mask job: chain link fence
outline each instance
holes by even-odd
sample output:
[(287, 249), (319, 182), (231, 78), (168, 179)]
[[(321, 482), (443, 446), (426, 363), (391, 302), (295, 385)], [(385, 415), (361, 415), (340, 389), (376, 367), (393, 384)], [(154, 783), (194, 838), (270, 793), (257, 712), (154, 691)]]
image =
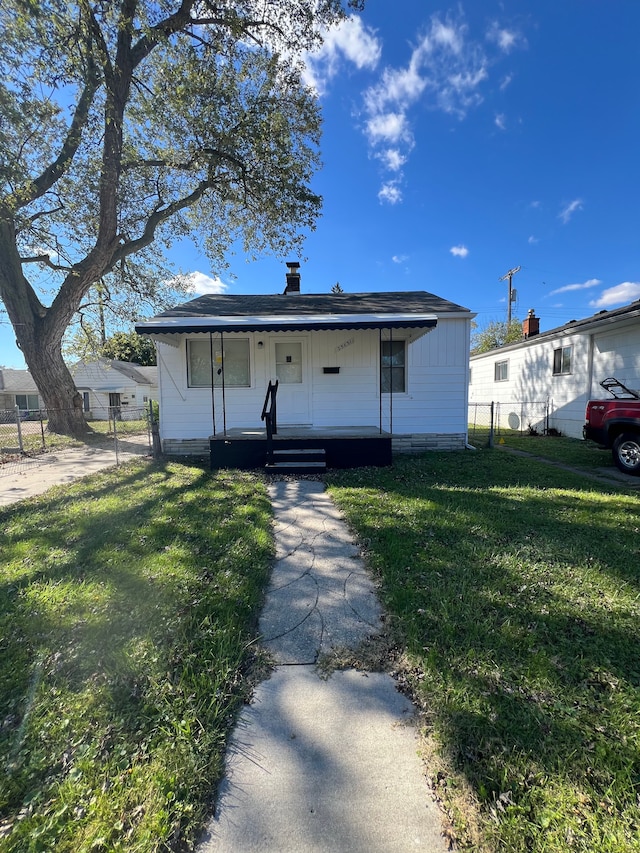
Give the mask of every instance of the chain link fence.
[(521, 401), (512, 403), (490, 402), (471, 402), (468, 408), (468, 427), (469, 441), (477, 447), (492, 447), (496, 439), (509, 433), (536, 435), (546, 435), (551, 433), (553, 429), (550, 425), (550, 417), (552, 409), (552, 400), (543, 401)]
[[(48, 431), (48, 412), (44, 410), (21, 410), (16, 406), (13, 410), (0, 410), (0, 476), (18, 473), (37, 466), (48, 453), (77, 446), (77, 441)], [(151, 400), (147, 406), (129, 407), (124, 411), (119, 407), (112, 407), (98, 413), (99, 417), (87, 421), (90, 431), (83, 443), (90, 446), (114, 450), (116, 464), (133, 456), (159, 455), (158, 420), (158, 405)]]

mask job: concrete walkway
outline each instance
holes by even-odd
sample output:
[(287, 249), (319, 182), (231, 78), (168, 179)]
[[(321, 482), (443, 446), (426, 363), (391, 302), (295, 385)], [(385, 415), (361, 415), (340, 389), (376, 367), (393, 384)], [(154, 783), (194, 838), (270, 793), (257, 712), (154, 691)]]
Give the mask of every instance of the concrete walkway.
[(404, 853), (412, 850), (442, 853), (449, 849), (440, 832), (440, 813), (431, 798), (420, 759), (411, 703), (397, 691), (394, 681), (388, 675), (347, 670), (323, 678), (314, 665), (320, 655), (342, 647), (353, 648), (380, 628), (380, 609), (374, 587), (343, 520), (319, 481), (276, 482), (269, 488), (275, 513), (276, 561), (260, 625), (263, 642), (277, 663), (272, 676), (257, 687), (252, 703), (242, 713), (231, 740), (215, 813), (197, 853)]
[(97, 471), (143, 457), (151, 452), (145, 437), (132, 437), (120, 442), (117, 458), (115, 449), (84, 446), (46, 453), (22, 459), (18, 465), (12, 465), (9, 473), (2, 472), (0, 479), (0, 506), (6, 506), (21, 500), (41, 494), (56, 485), (67, 484)]

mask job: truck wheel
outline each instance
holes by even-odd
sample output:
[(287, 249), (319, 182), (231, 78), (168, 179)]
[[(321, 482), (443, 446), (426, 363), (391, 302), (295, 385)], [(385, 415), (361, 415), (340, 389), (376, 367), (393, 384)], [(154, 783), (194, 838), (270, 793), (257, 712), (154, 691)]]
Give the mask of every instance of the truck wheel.
[(629, 474), (640, 475), (640, 434), (628, 433), (624, 433), (616, 438), (612, 448), (612, 454), (615, 465), (622, 471)]

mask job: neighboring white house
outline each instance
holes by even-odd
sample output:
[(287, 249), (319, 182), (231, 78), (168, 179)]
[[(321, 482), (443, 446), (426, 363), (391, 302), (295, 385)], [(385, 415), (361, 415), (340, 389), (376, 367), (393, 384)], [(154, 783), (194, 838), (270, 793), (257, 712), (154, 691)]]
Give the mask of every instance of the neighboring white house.
[(208, 451), (210, 438), (241, 430), (265, 433), (261, 415), (269, 382), (278, 380), (277, 419), (279, 426), (302, 430), (324, 430), (327, 434), (356, 428), (393, 436), (393, 449), (464, 448), (467, 441), (468, 370), (471, 311), (427, 292), (301, 294), (298, 263), (290, 263), (285, 293), (270, 295), (205, 295), (136, 325), (136, 331), (155, 340), (157, 346), (160, 396), (160, 435), (165, 453), (200, 453)]
[(0, 368), (0, 411), (9, 411), (14, 412), (16, 406), (24, 413), (30, 411), (36, 411), (44, 407), (33, 378), (28, 370), (4, 368)]
[(83, 408), (87, 416), (97, 420), (108, 420), (110, 413), (124, 419), (137, 419), (143, 416), (142, 409), (148, 405), (148, 400), (158, 400), (157, 367), (144, 367), (132, 363), (100, 358), (94, 361), (78, 362), (69, 368), (77, 388), (83, 398)]
[(531, 311), (523, 326), (523, 341), (470, 357), (470, 407), (493, 402), (499, 404), (499, 425), (505, 428), (526, 429), (529, 423), (538, 430), (547, 426), (542, 420), (542, 404), (548, 403), (548, 426), (568, 436), (581, 438), (587, 399), (604, 399), (611, 396), (598, 384), (604, 379), (612, 376), (633, 389), (640, 388), (640, 299), (622, 308), (601, 312), (581, 320), (575, 320), (543, 333), (538, 332), (539, 320)]

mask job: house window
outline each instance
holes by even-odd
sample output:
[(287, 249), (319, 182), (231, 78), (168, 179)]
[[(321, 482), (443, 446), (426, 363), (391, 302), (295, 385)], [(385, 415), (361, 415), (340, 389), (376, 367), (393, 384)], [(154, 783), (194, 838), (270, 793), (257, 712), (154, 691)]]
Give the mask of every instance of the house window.
[(15, 403), (18, 408), (25, 411), (30, 410), (39, 410), (39, 398), (37, 394), (34, 395), (30, 394), (18, 394), (15, 398)]
[[(222, 371), (224, 367), (224, 381), (225, 387), (250, 387), (249, 339), (225, 339), (222, 347), (219, 337), (213, 341), (212, 347), (209, 339), (203, 340), (187, 340), (187, 360), (188, 382), (189, 387), (211, 387), (212, 371), (215, 386), (222, 386)], [(211, 353), (213, 349), (213, 372), (211, 366)]]
[(382, 393), (404, 393), (406, 390), (406, 341), (383, 341), (381, 351), (381, 389)]
[(86, 391), (82, 392), (83, 402), (83, 411), (85, 412), (89, 412), (90, 410), (90, 393)]
[(554, 349), (553, 368), (553, 375), (570, 374), (571, 372), (571, 362), (572, 348), (570, 345), (565, 347)]
[(494, 381), (504, 381), (508, 380), (508, 376), (509, 370), (508, 371), (509, 364), (508, 360), (495, 362), (494, 369)]

